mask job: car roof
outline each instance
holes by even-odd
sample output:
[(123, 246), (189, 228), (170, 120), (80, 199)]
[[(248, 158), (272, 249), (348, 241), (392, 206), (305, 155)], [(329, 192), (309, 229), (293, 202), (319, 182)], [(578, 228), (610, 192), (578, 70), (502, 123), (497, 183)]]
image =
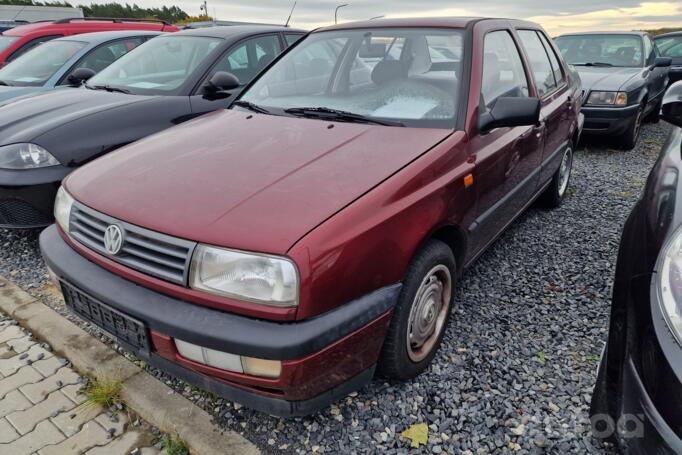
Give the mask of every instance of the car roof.
[(569, 33), (563, 34), (557, 37), (571, 36), (592, 35), (626, 35), (641, 36), (639, 37), (650, 35), (646, 32), (638, 31), (590, 31), (588, 32), (579, 32)]
[(120, 19), (120, 22), (116, 22), (112, 19), (99, 19), (76, 18), (70, 19), (43, 21), (36, 22), (23, 25), (19, 25), (2, 33), (5, 35), (12, 36), (20, 36), (29, 35), (36, 32), (56, 30), (62, 30), (70, 28), (78, 29), (84, 26), (91, 26), (101, 24), (105, 24), (109, 25), (119, 23), (117, 24), (158, 25), (160, 30), (164, 25), (161, 21), (153, 20), (147, 22), (143, 20), (132, 20)]
[(654, 39), (656, 39), (672, 37), (682, 36), (682, 31), (676, 31), (674, 32), (670, 32), (663, 34), (655, 36)]
[(116, 31), (100, 32), (86, 33), (58, 38), (54, 41), (78, 41), (92, 44), (96, 44), (120, 38), (144, 36), (154, 37), (164, 33), (160, 31), (134, 30), (125, 30), (123, 31)]
[(182, 36), (197, 36), (221, 38), (230, 38), (239, 37), (262, 33), (275, 32), (284, 32), (307, 33), (303, 30), (280, 26), (239, 25), (235, 26), (219, 26), (195, 29), (187, 29), (173, 33), (173, 35)]
[(335, 30), (374, 28), (465, 28), (474, 23), (486, 21), (504, 21), (508, 22), (513, 26), (522, 26), (536, 28), (541, 28), (538, 24), (531, 22), (521, 20), (501, 18), (465, 17), (425, 17), (421, 18), (383, 19), (352, 22), (320, 28), (315, 30), (315, 32)]

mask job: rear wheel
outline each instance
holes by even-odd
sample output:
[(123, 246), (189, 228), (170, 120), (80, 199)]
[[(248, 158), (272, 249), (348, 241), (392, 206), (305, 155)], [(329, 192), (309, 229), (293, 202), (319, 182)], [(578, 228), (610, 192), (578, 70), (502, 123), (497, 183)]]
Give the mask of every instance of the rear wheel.
[(637, 144), (640, 134), (643, 117), (643, 106), (640, 106), (634, 117), (631, 122), (626, 131), (620, 136), (619, 141), (622, 147), (626, 150), (630, 150), (634, 148)]
[(454, 256), (450, 248), (443, 241), (431, 240), (420, 251), (412, 262), (405, 277), (402, 288), (384, 344), (378, 365), (380, 373), (389, 378), (400, 379), (408, 379), (416, 376), (428, 367), (439, 347), (449, 320), (450, 309), (454, 298), (454, 282), (456, 267)]
[(570, 143), (564, 152), (561, 163), (554, 175), (550, 184), (541, 196), (541, 201), (543, 205), (549, 208), (554, 208), (559, 206), (562, 202), (567, 192), (569, 186), (572, 169), (573, 159), (573, 145)]

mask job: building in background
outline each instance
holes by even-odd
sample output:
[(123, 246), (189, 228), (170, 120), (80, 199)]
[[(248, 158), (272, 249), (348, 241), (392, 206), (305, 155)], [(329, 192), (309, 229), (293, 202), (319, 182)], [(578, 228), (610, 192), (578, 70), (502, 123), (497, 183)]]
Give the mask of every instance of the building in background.
[(55, 20), (69, 18), (80, 18), (85, 17), (81, 8), (57, 7), (28, 6), (14, 5), (0, 5), (0, 22), (24, 21), (29, 22), (34, 22), (48, 20)]

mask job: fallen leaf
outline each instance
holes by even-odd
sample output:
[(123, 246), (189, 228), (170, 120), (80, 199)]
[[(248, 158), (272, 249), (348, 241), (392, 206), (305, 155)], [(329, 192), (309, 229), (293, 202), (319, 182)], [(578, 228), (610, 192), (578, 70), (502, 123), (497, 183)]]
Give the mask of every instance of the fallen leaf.
[(418, 448), (422, 445), (426, 445), (428, 441), (428, 427), (426, 423), (419, 423), (411, 426), (407, 429), (401, 433), (401, 436), (411, 441), (411, 448)]

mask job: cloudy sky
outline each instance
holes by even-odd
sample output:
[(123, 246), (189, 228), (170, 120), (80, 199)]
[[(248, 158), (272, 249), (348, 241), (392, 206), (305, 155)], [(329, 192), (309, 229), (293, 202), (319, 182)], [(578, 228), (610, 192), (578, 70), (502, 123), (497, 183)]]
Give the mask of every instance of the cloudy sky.
[[(293, 26), (311, 28), (333, 22), (335, 7), (342, 3), (350, 3), (339, 12), (339, 21), (361, 20), (381, 15), (389, 17), (472, 15), (523, 18), (539, 22), (553, 34), (571, 31), (590, 30), (647, 29), (665, 27), (682, 27), (682, 0), (645, 2), (629, 0), (480, 0), (476, 2), (452, 0), (299, 0), (292, 21)], [(218, 19), (275, 23), (281, 23), (285, 21), (294, 0), (208, 0), (209, 13), (216, 15)], [(136, 0), (142, 6), (158, 6), (176, 4), (192, 15), (200, 13), (201, 0)]]

